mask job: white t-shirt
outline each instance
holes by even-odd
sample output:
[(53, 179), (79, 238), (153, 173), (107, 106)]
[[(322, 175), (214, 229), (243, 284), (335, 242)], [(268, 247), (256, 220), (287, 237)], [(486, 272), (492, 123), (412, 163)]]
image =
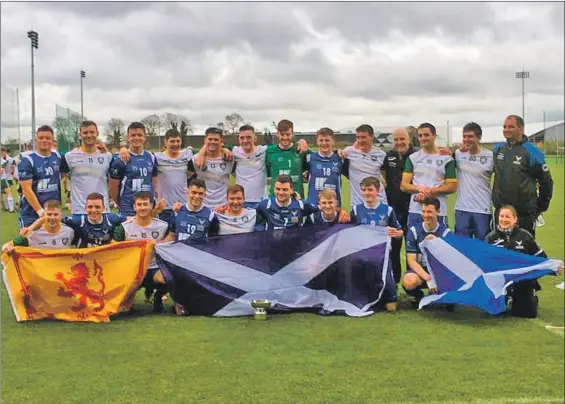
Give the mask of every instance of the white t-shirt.
[(172, 159), (163, 152), (155, 153), (156, 163), (158, 175), (158, 185), (159, 199), (164, 199), (166, 203), (165, 209), (171, 209), (175, 202), (185, 203), (187, 199), (188, 164), (191, 160), (193, 156), (193, 152), (189, 148), (181, 151), (177, 159)]
[(55, 249), (70, 248), (74, 237), (74, 230), (65, 225), (61, 225), (60, 230), (56, 233), (49, 233), (43, 226), (37, 230), (33, 231), (26, 237), (30, 247), (50, 249)]
[(255, 227), (256, 221), (256, 209), (243, 209), (243, 212), (241, 216), (230, 216), (226, 214), (215, 213), (219, 221), (219, 235), (235, 234), (253, 232)]
[(240, 146), (234, 146), (232, 152), (236, 163), (235, 170), (236, 183), (244, 187), (245, 191), (245, 202), (259, 202), (267, 198), (267, 189), (266, 154), (267, 146), (261, 146), (256, 146), (255, 152), (248, 156)]
[[(159, 219), (153, 218), (151, 222), (148, 226), (140, 226), (134, 220), (131, 222), (125, 222), (121, 224), (125, 233), (125, 241), (134, 240), (148, 240), (161, 241), (167, 236), (169, 224), (168, 223)], [(154, 251), (152, 251), (150, 262), (148, 268), (154, 268), (158, 267)]]
[(458, 185), (455, 209), (466, 212), (488, 214), (491, 210), (492, 193), (490, 183), (494, 167), (494, 160), (492, 151), (485, 149), (481, 149), (478, 154), (473, 155), (468, 152), (455, 151), (455, 159), (457, 171)]
[[(218, 206), (226, 203), (227, 192), (227, 188), (229, 184), (229, 178), (234, 166), (234, 162), (229, 162), (224, 160), (222, 156), (217, 158), (206, 158), (204, 166), (201, 168), (195, 167), (196, 173), (198, 178), (204, 180), (206, 184), (206, 196), (203, 205), (209, 208), (213, 209)], [(193, 161), (195, 160), (196, 156), (194, 156)]]
[(379, 201), (387, 205), (387, 199), (381, 173), (381, 168), (384, 162), (386, 155), (384, 151), (374, 146), (368, 153), (364, 153), (358, 150), (353, 146), (348, 146), (343, 150), (346, 158), (349, 162), (350, 201), (351, 208), (364, 202), (361, 190), (360, 184), (363, 179), (370, 176), (379, 178), (381, 185), (379, 191)]

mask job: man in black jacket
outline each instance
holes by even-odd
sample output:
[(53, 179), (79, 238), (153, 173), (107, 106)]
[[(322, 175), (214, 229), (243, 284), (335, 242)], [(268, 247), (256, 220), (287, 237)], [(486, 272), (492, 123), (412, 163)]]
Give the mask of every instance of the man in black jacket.
[[(393, 133), (393, 149), (387, 153), (381, 169), (384, 173), (386, 184), (385, 190), (387, 197), (388, 205), (392, 207), (405, 235), (407, 230), (407, 222), (408, 212), (411, 194), (407, 193), (401, 191), (400, 186), (406, 160), (411, 153), (415, 152), (410, 143), (410, 138), (407, 130), (403, 128), (398, 128)], [(398, 285), (401, 279), (401, 266), (400, 255), (402, 244), (402, 238), (392, 238), (391, 243), (391, 259), (395, 281)]]
[(518, 213), (518, 225), (529, 232), (535, 237), (535, 222), (539, 214), (547, 210), (553, 193), (553, 183), (550, 171), (545, 161), (544, 154), (534, 145), (529, 142), (524, 134), (524, 121), (520, 116), (510, 115), (505, 119), (503, 131), (506, 142), (499, 143), (493, 148), (494, 162), (494, 181), (492, 193), (493, 205), (495, 209), (495, 218), (498, 218), (498, 211), (502, 205), (513, 205)]

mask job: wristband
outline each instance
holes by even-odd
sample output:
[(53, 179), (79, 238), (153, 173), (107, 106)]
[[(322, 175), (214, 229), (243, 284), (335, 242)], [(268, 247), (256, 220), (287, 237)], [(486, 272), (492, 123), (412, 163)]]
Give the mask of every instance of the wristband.
[(44, 209), (42, 208), (37, 211), (36, 212), (39, 217), (42, 217), (44, 214)]

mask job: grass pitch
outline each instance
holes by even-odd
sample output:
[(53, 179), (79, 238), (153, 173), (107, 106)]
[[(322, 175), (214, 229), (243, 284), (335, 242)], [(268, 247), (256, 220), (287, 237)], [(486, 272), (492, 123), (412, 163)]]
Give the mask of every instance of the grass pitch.
[[(432, 309), (420, 312), (409, 309), (404, 304), (395, 314), (381, 313), (367, 318), (323, 317), (311, 314), (275, 315), (264, 323), (256, 323), (250, 318), (180, 318), (169, 315), (152, 315), (139, 293), (137, 302), (142, 315), (119, 315), (109, 324), (76, 324), (57, 322), (16, 323), (4, 285), (1, 289), (2, 383), (2, 401), (9, 404), (128, 403), (398, 403), (564, 403), (564, 356), (563, 333), (546, 331), (545, 325), (564, 326), (564, 292), (553, 287), (564, 279), (560, 277), (543, 277), (538, 320), (524, 320), (505, 316), (493, 317), (473, 309), (460, 308), (453, 314)], [(546, 225), (538, 230), (538, 240), (550, 257), (564, 259), (563, 164), (553, 163), (551, 167), (555, 183), (555, 194), (549, 211), (545, 216)], [(18, 233), (15, 214), (1, 213), (2, 244)]]

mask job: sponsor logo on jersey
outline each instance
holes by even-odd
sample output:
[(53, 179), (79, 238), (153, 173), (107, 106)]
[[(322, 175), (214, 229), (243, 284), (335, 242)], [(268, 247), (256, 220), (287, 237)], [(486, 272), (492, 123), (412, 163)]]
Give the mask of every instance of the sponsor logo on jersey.
[(523, 250), (524, 248), (522, 244), (524, 243), (521, 241), (517, 241), (515, 242), (516, 246), (515, 245), (516, 250)]
[(522, 156), (519, 156), (518, 155), (514, 156), (515, 160), (513, 162), (513, 164), (519, 165), (521, 164)]
[(474, 156), (470, 156), (469, 159), (469, 161), (476, 161), (476, 157)]
[(545, 173), (546, 172), (550, 170), (549, 169), (547, 165), (548, 164), (543, 164), (542, 169)]

